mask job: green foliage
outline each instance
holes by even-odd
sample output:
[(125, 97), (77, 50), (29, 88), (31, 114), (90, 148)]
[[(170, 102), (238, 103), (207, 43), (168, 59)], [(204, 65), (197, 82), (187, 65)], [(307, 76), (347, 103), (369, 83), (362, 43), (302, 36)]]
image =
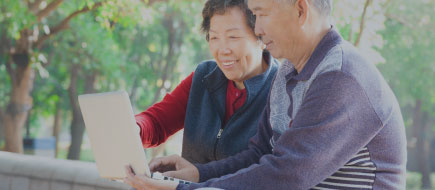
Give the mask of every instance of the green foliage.
[(367, 0), (361, 1), (343, 1), (335, 0), (333, 2), (334, 6), (333, 15), (335, 26), (339, 31), (343, 38), (356, 46), (366, 59), (375, 64), (381, 63), (385, 61), (376, 48), (382, 48), (382, 36), (378, 33), (385, 28), (384, 23), (385, 17), (383, 13), (383, 8), (388, 1), (382, 0), (370, 1), (370, 3), (366, 4)]
[(435, 16), (433, 13), (435, 9), (435, 1), (408, 1), (404, 0), (392, 1), (380, 0), (378, 1), (371, 1), (366, 10), (365, 18), (362, 17), (365, 4), (366, 1), (334, 1), (334, 9), (333, 13), (335, 20), (336, 26), (344, 38), (354, 44), (360, 34), (361, 23), (363, 19), (364, 21), (360, 43), (358, 47), (367, 59), (376, 64), (395, 93), (401, 106), (405, 121), (407, 127), (412, 125), (413, 108), (417, 99), (423, 100), (423, 111), (429, 114), (429, 118), (435, 118), (435, 55), (433, 52), (435, 44), (435, 23), (434, 25)]
[(36, 20), (34, 15), (30, 14), (24, 1), (18, 0), (2, 0), (0, 3), (0, 23), (2, 23), (2, 27), (7, 28), (7, 36), (8, 36), (16, 40), (16, 39), (20, 38), (20, 31), (24, 28), (31, 26)]
[(8, 76), (6, 69), (5, 62), (3, 59), (2, 61), (0, 56), (0, 92), (0, 97), (4, 97), (5, 98), (0, 98), (0, 105), (4, 105), (9, 101), (8, 92), (10, 92), (11, 88), (10, 84), (10, 80), (9, 75)]
[[(192, 15), (184, 10), (190, 10), (199, 13), (202, 8), (202, 3), (192, 2), (171, 1), (167, 4), (161, 3), (156, 3), (141, 13), (143, 17), (134, 28), (116, 25), (113, 31), (117, 42), (119, 43), (124, 55), (127, 55), (125, 71), (128, 77), (124, 78), (127, 88), (132, 88), (135, 82), (140, 86), (137, 92), (137, 97), (131, 101), (140, 109), (144, 109), (154, 101), (154, 96), (163, 84), (161, 83), (160, 78), (164, 66), (167, 60), (171, 60), (171, 65), (176, 65), (175, 72), (170, 73), (170, 85), (167, 91), (175, 86), (183, 77), (187, 76), (202, 59), (204, 59), (208, 52), (208, 48), (203, 37), (199, 32), (200, 14)], [(176, 31), (173, 35), (174, 40), (181, 41), (180, 45), (174, 48), (176, 51), (172, 58), (167, 59), (169, 48), (168, 16), (173, 19), (170, 23), (174, 25)]]
[[(115, 54), (106, 49), (112, 49), (113, 42), (106, 36), (110, 36), (108, 30), (101, 27), (100, 23), (96, 22), (92, 14), (83, 14), (70, 21), (70, 25), (71, 29), (67, 30), (47, 41), (47, 45), (40, 50), (36, 50), (34, 54), (39, 55), (48, 59), (48, 63), (34, 61), (33, 65), (37, 73), (32, 94), (34, 103), (30, 118), (32, 128), (37, 128), (42, 125), (48, 125), (45, 123), (41, 123), (41, 118), (47, 119), (54, 116), (57, 104), (60, 103), (61, 110), (69, 110), (70, 108), (67, 90), (69, 83), (70, 68), (74, 65), (82, 65), (84, 72), (90, 72), (99, 67), (107, 68), (102, 63), (109, 60), (114, 61), (118, 60)], [(59, 8), (54, 14), (54, 16), (47, 19), (48, 25), (53, 25), (49, 23), (58, 23), (63, 18), (75, 10), (83, 8), (85, 6), (90, 6), (89, 1), (85, 1), (81, 4), (73, 3), (70, 1)], [(83, 82), (80, 80), (81, 86), (83, 90)], [(43, 64), (47, 65), (44, 67), (38, 67)]]
[(399, 1), (392, 1), (386, 11), (387, 19), (385, 23), (386, 29), (381, 33), (384, 40), (384, 47), (377, 49), (386, 60), (385, 64), (377, 65), (380, 69), (395, 93), (404, 111), (405, 119), (410, 119), (414, 113), (407, 111), (406, 107), (413, 107), (417, 99), (422, 100), (423, 111), (429, 114), (430, 117), (435, 118), (435, 56), (434, 52), (435, 46), (435, 27), (434, 23), (435, 17), (433, 13), (435, 5), (435, 1), (411, 1), (401, 0)]
[[(95, 161), (92, 150), (90, 149), (83, 149), (81, 150), (80, 159), (81, 161), (94, 162), (96, 162)], [(68, 149), (59, 149), (59, 151), (57, 157), (57, 158), (62, 159), (67, 159)]]
[[(413, 172), (409, 172), (408, 170), (407, 174), (406, 183), (406, 189), (409, 190), (417, 190), (421, 189), (421, 176), (423, 176), (419, 173)], [(431, 184), (435, 184), (435, 173), (432, 173), (431, 176)]]
[[(184, 2), (172, 0), (167, 3), (154, 3), (153, 6), (148, 6), (142, 2), (133, 0), (124, 1), (106, 0), (104, 4), (98, 9), (79, 15), (70, 21), (68, 29), (54, 35), (44, 43), (42, 47), (31, 51), (31, 62), (36, 74), (32, 92), (33, 106), (30, 116), (31, 136), (47, 136), (46, 131), (41, 129), (51, 125), (57, 106), (64, 110), (63, 119), (68, 126), (70, 109), (68, 90), (70, 83), (71, 68), (76, 65), (80, 66), (81, 70), (79, 74), (78, 89), (79, 94), (83, 94), (85, 83), (84, 79), (86, 74), (93, 72), (97, 73), (96, 91), (101, 92), (117, 90), (125, 90), (130, 91), (137, 82), (137, 93), (132, 101), (141, 111), (156, 100), (154, 96), (160, 91), (163, 84), (161, 80), (163, 65), (169, 60), (175, 68), (168, 78), (170, 85), (165, 87), (166, 92), (171, 90), (181, 79), (189, 74), (201, 60), (210, 58), (207, 45), (203, 37), (199, 32), (199, 26), (201, 19), (200, 13), (203, 6), (201, 2)], [(2, 31), (8, 32), (12, 46), (17, 42), (19, 32), (26, 27), (40, 30), (40, 36), (52, 32), (46, 30), (57, 25), (70, 14), (78, 10), (95, 5), (98, 0), (79, 0), (77, 1), (65, 1), (48, 16), (39, 23), (35, 22), (35, 16), (28, 11), (24, 1), (0, 2), (0, 9), (6, 9), (15, 14), (11, 16), (5, 12), (0, 14), (0, 36)], [(7, 54), (0, 54), (0, 62), (0, 97), (0, 106), (7, 104), (10, 91), (10, 81), (5, 65)], [(169, 48), (168, 18), (172, 18), (171, 22), (175, 28), (174, 39), (180, 41), (179, 45), (174, 48), (173, 57), (168, 58)], [(184, 10), (188, 10), (199, 13), (193, 16)]]

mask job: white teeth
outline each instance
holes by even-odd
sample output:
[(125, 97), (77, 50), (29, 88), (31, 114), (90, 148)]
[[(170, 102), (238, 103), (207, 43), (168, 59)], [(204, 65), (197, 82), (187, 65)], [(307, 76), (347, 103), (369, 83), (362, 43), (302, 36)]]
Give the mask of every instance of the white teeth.
[(232, 62), (222, 62), (223, 65), (227, 66), (231, 65), (235, 63), (235, 61), (230, 61)]

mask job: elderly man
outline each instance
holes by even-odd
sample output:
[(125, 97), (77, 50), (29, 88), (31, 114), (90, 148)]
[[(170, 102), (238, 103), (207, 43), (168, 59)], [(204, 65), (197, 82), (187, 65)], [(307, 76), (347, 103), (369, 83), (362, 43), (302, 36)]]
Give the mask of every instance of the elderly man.
[[(255, 33), (260, 36), (273, 56), (288, 59), (281, 66), (274, 80), (266, 107), (259, 124), (258, 132), (251, 140), (248, 150), (223, 160), (202, 165), (193, 165), (179, 157), (173, 156), (154, 160), (149, 164), (152, 170), (164, 172), (169, 165), (177, 170), (164, 173), (171, 176), (199, 182), (189, 185), (178, 185), (176, 189), (193, 189), (203, 187), (214, 187), (226, 189), (405, 189), (406, 141), (403, 121), (398, 104), (394, 95), (383, 78), (374, 65), (366, 62), (352, 45), (344, 41), (336, 30), (329, 22), (329, 16), (331, 12), (331, 0), (249, 0), (248, 5), (256, 16)], [(126, 180), (131, 184), (143, 183), (144, 187), (161, 188), (166, 186), (143, 176), (135, 176), (131, 174)]]

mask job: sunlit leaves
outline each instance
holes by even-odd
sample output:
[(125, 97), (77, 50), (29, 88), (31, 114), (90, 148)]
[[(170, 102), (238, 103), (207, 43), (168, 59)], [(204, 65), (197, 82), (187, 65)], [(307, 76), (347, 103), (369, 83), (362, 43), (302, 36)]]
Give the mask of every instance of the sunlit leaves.
[(371, 62), (376, 64), (385, 62), (384, 58), (373, 48), (382, 48), (383, 44), (383, 39), (379, 32), (385, 28), (384, 25), (385, 18), (383, 10), (383, 7), (387, 1), (385, 0), (372, 0), (368, 5), (364, 16), (362, 18), (366, 0), (350, 1), (342, 1), (336, 0), (334, 3), (333, 17), (335, 18), (335, 24), (344, 38), (354, 44), (358, 41), (358, 36), (361, 35), (360, 39), (357, 45), (358, 48), (365, 57)]
[[(392, 1), (385, 10), (385, 14), (387, 18), (385, 23), (386, 29), (381, 32), (385, 42), (384, 48), (377, 48), (386, 60), (386, 63), (379, 65), (379, 67), (397, 95), (402, 108), (409, 106), (414, 106), (416, 100), (419, 99), (423, 101), (423, 110), (433, 117), (435, 116), (435, 108), (434, 104), (435, 90), (435, 56), (434, 52), (435, 46), (435, 16), (433, 12), (435, 8), (435, 1), (413, 1), (399, 0), (397, 1)], [(412, 113), (404, 112), (405, 119), (413, 117)]]
[(35, 20), (35, 16), (28, 12), (27, 5), (23, 2), (25, 1), (17, 0), (3, 0), (1, 1), (0, 2), (0, 22), (2, 26), (0, 27), (6, 27), (7, 29), (8, 36), (13, 38), (15, 39), (19, 39), (20, 37), (20, 31), (24, 28), (29, 27)]

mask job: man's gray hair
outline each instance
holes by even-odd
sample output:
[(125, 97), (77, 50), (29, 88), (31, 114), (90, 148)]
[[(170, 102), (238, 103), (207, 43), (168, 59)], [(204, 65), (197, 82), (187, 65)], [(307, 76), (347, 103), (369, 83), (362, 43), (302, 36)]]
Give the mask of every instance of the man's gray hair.
[[(318, 10), (321, 15), (326, 16), (330, 16), (332, 11), (332, 0), (311, 0), (312, 3), (314, 7)], [(292, 3), (292, 4), (296, 3), (296, 0), (274, 0), (278, 2), (283, 2)]]

